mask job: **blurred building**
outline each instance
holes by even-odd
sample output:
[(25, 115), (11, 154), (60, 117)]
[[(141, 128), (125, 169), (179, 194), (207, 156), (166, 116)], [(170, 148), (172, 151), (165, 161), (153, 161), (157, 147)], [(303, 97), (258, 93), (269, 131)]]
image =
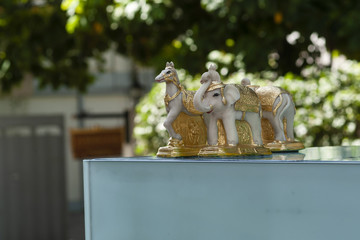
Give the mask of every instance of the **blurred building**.
[[(9, 95), (3, 95), (0, 99), (0, 118), (6, 118), (9, 123), (12, 117), (16, 118), (26, 126), (27, 117), (39, 117), (34, 120), (40, 122), (42, 120), (35, 120), (53, 116), (60, 117), (64, 123), (59, 123), (59, 128), (43, 128), (35, 133), (42, 132), (41, 134), (55, 132), (55, 135), (63, 136), (64, 143), (59, 147), (63, 149), (64, 182), (63, 182), (66, 198), (66, 208), (71, 211), (82, 210), (83, 205), (82, 172), (82, 159), (75, 159), (72, 153), (71, 136), (71, 129), (112, 128), (123, 127), (129, 135), (124, 137), (124, 143), (122, 147), (122, 155), (130, 156), (132, 152), (131, 136), (132, 128), (132, 117), (134, 113), (134, 108), (139, 98), (151, 88), (155, 74), (153, 69), (134, 66), (130, 60), (110, 51), (104, 55), (106, 62), (104, 72), (96, 72), (94, 63), (90, 61), (91, 71), (96, 77), (96, 81), (88, 90), (87, 94), (79, 94), (75, 90), (61, 89), (55, 91), (48, 89), (39, 90), (36, 81), (31, 74), (27, 74), (22, 84)], [(29, 161), (28, 166), (36, 166), (36, 156), (30, 148), (27, 154), (35, 156), (26, 156)], [(12, 129), (12, 135), (26, 135), (24, 128)], [(7, 221), (1, 218), (1, 210), (6, 208), (5, 203), (0, 207), (0, 232), (2, 222)], [(10, 161), (5, 155), (0, 159), (0, 163)], [(3, 142), (6, 142), (6, 134), (3, 134)], [(10, 187), (3, 184), (3, 190)], [(44, 153), (50, 149), (43, 149)], [(14, 174), (21, 174), (13, 170)], [(50, 171), (44, 168), (43, 171)], [(8, 149), (7, 151), (17, 151)], [(8, 184), (12, 184), (10, 179)]]

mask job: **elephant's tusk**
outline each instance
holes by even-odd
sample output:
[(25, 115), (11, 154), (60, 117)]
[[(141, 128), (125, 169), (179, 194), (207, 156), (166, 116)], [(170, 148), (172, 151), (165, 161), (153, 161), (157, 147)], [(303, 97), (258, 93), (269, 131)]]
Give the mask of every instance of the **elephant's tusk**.
[(206, 112), (209, 114), (213, 111), (213, 105), (210, 104), (210, 111)]

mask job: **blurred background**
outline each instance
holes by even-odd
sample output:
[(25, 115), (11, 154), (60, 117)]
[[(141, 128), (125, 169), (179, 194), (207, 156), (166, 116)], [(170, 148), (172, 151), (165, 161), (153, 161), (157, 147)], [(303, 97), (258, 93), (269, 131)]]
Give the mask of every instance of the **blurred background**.
[(297, 109), (295, 124), (296, 137), (307, 146), (360, 145), (360, 44), (360, 2), (355, 0), (332, 1), (320, 0), (222, 0), (113, 0), (0, 0), (0, 236), (0, 240), (27, 239), (84, 239), (82, 183), (82, 159), (142, 155), (154, 155), (159, 147), (166, 144), (168, 135), (162, 124), (166, 116), (164, 104), (165, 84), (153, 84), (155, 76), (165, 67), (166, 61), (173, 61), (181, 82), (187, 89), (195, 90), (200, 86), (199, 78), (211, 63), (216, 63), (224, 82), (238, 83), (246, 76), (255, 84), (263, 86), (273, 84), (284, 88), (292, 93)]

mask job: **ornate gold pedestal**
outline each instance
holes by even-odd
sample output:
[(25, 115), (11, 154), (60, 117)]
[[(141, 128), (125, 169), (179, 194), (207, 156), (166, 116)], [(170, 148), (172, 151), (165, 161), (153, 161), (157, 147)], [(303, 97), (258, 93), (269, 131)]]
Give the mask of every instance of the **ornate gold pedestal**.
[[(262, 135), (264, 146), (269, 149), (273, 152), (290, 151), (297, 151), (303, 149), (304, 149), (304, 145), (300, 142), (296, 141), (276, 141), (274, 137), (274, 132), (272, 127), (269, 121), (268, 120), (263, 118), (262, 121)], [(284, 119), (284, 120), (285, 135), (287, 139), (286, 132), (286, 119)]]
[(209, 146), (202, 148), (198, 154), (198, 156), (205, 157), (218, 156), (222, 157), (241, 156), (263, 155), (271, 155), (271, 151), (269, 149), (265, 148), (262, 146), (253, 145), (249, 144), (240, 144), (236, 146)]
[(160, 147), (157, 154), (158, 157), (189, 157), (193, 156), (206, 157), (217, 156), (222, 157), (258, 155), (271, 155), (271, 151), (263, 146), (259, 146), (252, 143), (252, 137), (250, 127), (246, 121), (236, 121), (237, 130), (239, 135), (239, 144), (236, 146), (229, 146), (226, 142), (226, 137), (224, 128), (221, 121), (218, 121), (218, 144), (215, 146), (208, 146), (206, 138), (207, 133), (205, 124), (201, 116), (191, 116), (181, 113), (174, 122), (173, 125), (174, 130), (181, 135), (183, 139), (181, 141), (170, 138), (167, 146)]
[(205, 147), (205, 145), (199, 146), (198, 145), (194, 146), (185, 146), (183, 140), (180, 141), (175, 139), (170, 138), (170, 139), (167, 146), (161, 147), (158, 150), (157, 156), (160, 157), (183, 157), (198, 156), (198, 154), (202, 148), (203, 147)]
[(272, 155), (271, 151), (267, 148), (261, 146), (246, 144), (240, 144), (236, 146), (206, 146), (208, 145), (194, 147), (182, 146), (169, 146), (160, 147), (157, 154), (158, 157), (190, 157), (194, 156), (203, 157), (223, 157), (242, 156), (265, 155)]
[(275, 142), (266, 143), (264, 144), (266, 148), (269, 148), (272, 152), (291, 151), (297, 151), (303, 149), (304, 149), (304, 145), (300, 142), (294, 141), (293, 142), (289, 141), (282, 142), (278, 141), (273, 141)]

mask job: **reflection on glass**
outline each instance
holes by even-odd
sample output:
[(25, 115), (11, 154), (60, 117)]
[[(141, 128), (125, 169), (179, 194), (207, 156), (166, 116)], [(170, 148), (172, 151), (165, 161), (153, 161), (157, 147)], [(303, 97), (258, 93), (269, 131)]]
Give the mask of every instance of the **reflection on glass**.
[(305, 149), (299, 152), (306, 154), (304, 160), (317, 160), (338, 161), (360, 161), (360, 146), (335, 146), (333, 147), (329, 147), (309, 148)]
[(305, 154), (297, 152), (288, 152), (286, 153), (273, 153), (272, 156), (272, 160), (282, 160), (295, 161), (299, 161), (304, 160), (305, 156)]

